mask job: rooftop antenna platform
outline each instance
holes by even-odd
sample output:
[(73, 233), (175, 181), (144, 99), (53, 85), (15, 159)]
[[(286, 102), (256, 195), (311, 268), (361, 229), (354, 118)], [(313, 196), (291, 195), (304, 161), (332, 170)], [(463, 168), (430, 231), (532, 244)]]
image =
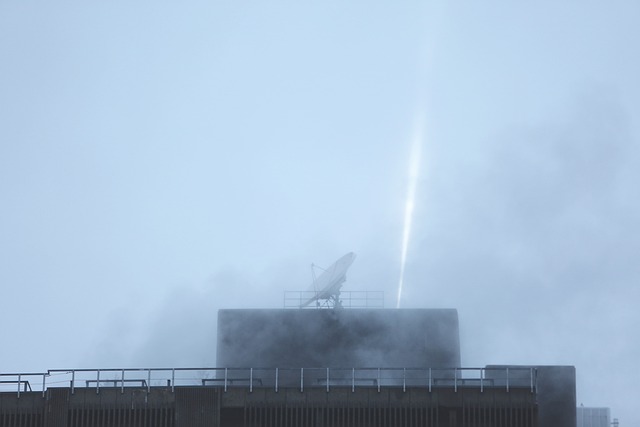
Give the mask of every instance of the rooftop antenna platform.
[[(384, 305), (384, 296), (382, 292), (376, 292), (364, 291), (360, 292), (354, 291), (349, 291), (345, 292), (347, 298), (344, 302), (341, 298), (341, 289), (343, 284), (346, 280), (346, 275), (347, 271), (355, 259), (356, 255), (351, 251), (340, 258), (325, 270), (313, 264), (311, 265), (312, 273), (312, 289), (308, 291), (285, 291), (285, 297), (284, 304), (285, 308), (329, 308), (338, 309), (346, 307), (353, 308), (382, 308)], [(317, 278), (315, 268), (322, 270), (322, 272)]]
[(355, 255), (352, 251), (343, 256), (326, 269), (315, 279), (315, 275), (314, 264), (312, 264), (313, 288), (314, 294), (300, 305), (300, 309), (306, 307), (314, 303), (317, 307), (324, 306), (330, 308), (342, 308), (342, 304), (340, 300), (340, 290), (343, 284), (346, 280), (346, 273), (349, 268), (355, 259)]

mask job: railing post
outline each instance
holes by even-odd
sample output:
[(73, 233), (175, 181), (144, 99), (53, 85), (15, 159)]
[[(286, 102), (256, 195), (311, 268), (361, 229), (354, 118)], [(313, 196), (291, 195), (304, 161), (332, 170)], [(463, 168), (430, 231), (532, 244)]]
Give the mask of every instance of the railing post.
[(403, 392), (406, 392), (406, 368), (403, 368)]
[(225, 368), (224, 375), (224, 392), (227, 392), (228, 372), (228, 368)]
[(150, 392), (151, 382), (151, 369), (148, 369), (147, 386), (147, 394), (151, 393)]
[(42, 390), (42, 394), (43, 398), (45, 396), (46, 386), (46, 373), (43, 373)]
[(303, 392), (303, 384), (304, 372), (304, 368), (301, 368), (300, 387), (300, 391)]
[(75, 370), (72, 370), (71, 388), (71, 394), (73, 395), (75, 392)]
[(535, 392), (534, 391), (534, 369), (532, 366), (530, 369), (531, 393)]
[(253, 390), (253, 368), (250, 368), (250, 390), (250, 394)]
[(509, 392), (509, 369), (507, 366), (506, 371), (506, 391)]
[(172, 372), (171, 389), (172, 393), (175, 392), (175, 367), (174, 369), (173, 367)]
[(327, 366), (326, 371), (326, 391), (328, 394), (329, 390), (329, 369)]
[(484, 374), (484, 370), (482, 367), (480, 370), (480, 388), (481, 394), (483, 391), (483, 384)]
[(20, 398), (21, 388), (21, 374), (18, 374), (18, 383), (17, 392), (17, 396), (18, 400)]
[(96, 389), (96, 394), (100, 393), (99, 392), (100, 375), (100, 371), (98, 368), (97, 372)]
[(277, 394), (278, 390), (278, 382), (279, 372), (279, 368), (276, 368), (275, 377), (275, 391)]
[(432, 388), (432, 368), (429, 368), (429, 381), (428, 383), (429, 391), (431, 394)]
[(121, 394), (124, 394), (125, 375), (125, 371), (123, 368), (121, 371)]
[(454, 368), (454, 392), (457, 392), (457, 368)]
[(377, 383), (377, 389), (378, 393), (380, 393), (380, 389), (381, 375), (381, 368), (378, 368)]
[(352, 393), (355, 392), (355, 368), (352, 368)]

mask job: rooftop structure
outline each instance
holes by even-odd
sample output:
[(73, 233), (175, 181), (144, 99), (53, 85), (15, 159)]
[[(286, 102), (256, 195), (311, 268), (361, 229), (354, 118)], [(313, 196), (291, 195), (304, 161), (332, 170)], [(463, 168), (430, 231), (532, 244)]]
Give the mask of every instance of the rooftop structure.
[(603, 408), (587, 407), (581, 406), (577, 408), (577, 427), (608, 427), (612, 426), (609, 408)]
[(306, 367), (339, 367), (343, 368), (360, 367), (412, 368), (451, 368), (460, 366), (460, 352), (458, 318), (457, 311), (452, 309), (418, 309), (396, 310), (357, 309), (351, 310), (220, 310), (218, 314), (217, 367), (257, 366), (266, 368), (285, 367), (297, 368)]
[(0, 427), (91, 427), (95, 426), (240, 427), (268, 426), (287, 427), (349, 426), (448, 427), (575, 427), (575, 369), (570, 366), (488, 366), (484, 368), (462, 368), (460, 364), (457, 311), (451, 310), (221, 310), (219, 316), (217, 368), (153, 369), (50, 370), (44, 373), (0, 374)]
[(159, 369), (53, 370), (40, 374), (0, 374), (8, 388), (0, 394), (0, 427), (32, 426), (63, 427), (122, 426), (229, 427), (244, 426), (313, 427), (356, 426), (463, 426), (490, 425), (497, 427), (537, 427), (539, 423), (537, 368), (504, 368), (466, 369), (452, 368), (446, 379), (429, 376), (431, 370), (422, 371), (420, 377), (409, 375), (408, 369), (350, 369), (347, 377), (340, 369), (321, 369), (325, 381), (307, 383), (304, 378), (315, 369), (274, 369), (271, 375), (275, 380), (269, 387), (261, 380), (264, 369)]
[[(340, 426), (455, 427), (576, 427), (575, 368), (565, 366), (488, 366), (484, 368), (462, 368), (461, 363), (458, 316), (455, 309), (346, 309), (340, 290), (355, 255), (349, 252), (328, 268), (315, 280), (311, 296), (293, 298), (297, 309), (263, 310), (220, 310), (218, 314), (217, 363), (216, 368), (82, 369), (49, 370), (45, 373), (0, 373), (0, 427), (152, 427), (336, 427)], [(369, 306), (370, 295), (366, 292), (364, 305)], [(310, 306), (332, 309), (303, 310)]]

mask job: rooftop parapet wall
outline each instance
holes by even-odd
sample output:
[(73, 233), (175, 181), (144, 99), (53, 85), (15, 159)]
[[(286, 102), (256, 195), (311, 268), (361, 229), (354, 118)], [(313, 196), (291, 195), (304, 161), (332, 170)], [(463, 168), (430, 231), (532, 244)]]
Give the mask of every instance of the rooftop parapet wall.
[[(33, 427), (124, 427), (144, 425), (160, 425), (168, 427), (235, 427), (276, 425), (280, 427), (331, 427), (342, 425), (369, 427), (395, 425), (399, 427), (461, 427), (469, 425), (491, 425), (495, 427), (539, 427), (546, 424), (538, 424), (539, 394), (536, 385), (536, 369), (510, 367), (501, 369), (460, 368), (438, 369), (450, 373), (443, 375), (431, 375), (437, 368), (376, 368), (310, 368), (290, 369), (286, 377), (298, 375), (292, 383), (285, 381), (269, 384), (253, 373), (271, 372), (279, 378), (280, 369), (239, 368), (231, 369), (220, 368), (158, 369), (53, 370), (40, 374), (0, 374), (11, 390), (0, 393), (0, 427), (28, 426)], [(303, 379), (315, 371), (311, 378), (324, 375), (324, 381), (308, 382)], [(345, 372), (351, 373), (351, 380), (345, 381)]]
[(217, 366), (224, 367), (254, 366), (268, 368), (282, 367), (297, 368), (313, 366), (322, 367), (362, 367), (381, 366), (393, 368), (448, 368), (460, 366), (459, 328), (457, 311), (453, 309), (414, 309), (294, 310), (290, 309), (276, 310), (247, 310), (232, 309), (218, 311)]
[(420, 426), (445, 427), (461, 427), (471, 425), (491, 425), (497, 427), (538, 427), (536, 395), (526, 388), (480, 390), (476, 387), (466, 388), (434, 388), (431, 392), (421, 387), (408, 389), (364, 387), (352, 391), (348, 388), (336, 388), (328, 392), (320, 388), (308, 388), (301, 392), (298, 388), (283, 388), (278, 391), (264, 386), (251, 391), (246, 387), (233, 387), (224, 392), (221, 387), (199, 387), (156, 387), (149, 389), (142, 387), (130, 387), (123, 392), (117, 387), (99, 389), (81, 388), (72, 393), (70, 388), (49, 388), (43, 397), (40, 392), (26, 392), (19, 399), (16, 394), (0, 393), (0, 427), (26, 426), (35, 427), (122, 427), (146, 425), (173, 427), (214, 427), (267, 426), (290, 427), (381, 426), (416, 427)]
[(281, 388), (299, 389), (302, 393), (305, 389), (317, 389), (329, 391), (335, 388), (349, 389), (353, 392), (360, 388), (392, 389), (422, 388), (430, 392), (434, 389), (451, 388), (456, 391), (460, 388), (496, 389), (525, 388), (534, 393), (537, 388), (537, 368), (511, 366), (499, 368), (294, 368), (153, 368), (50, 370), (44, 373), (18, 374), (0, 374), (0, 391), (7, 395), (13, 394), (18, 400), (23, 396), (46, 395), (47, 390), (69, 388), (72, 395), (79, 389), (90, 389), (98, 395), (104, 390), (119, 390), (121, 395), (130, 390), (143, 390), (149, 393), (154, 389), (170, 389), (172, 393), (177, 387), (218, 387), (226, 391), (231, 388), (245, 388), (252, 392), (254, 388), (271, 388), (276, 392)]

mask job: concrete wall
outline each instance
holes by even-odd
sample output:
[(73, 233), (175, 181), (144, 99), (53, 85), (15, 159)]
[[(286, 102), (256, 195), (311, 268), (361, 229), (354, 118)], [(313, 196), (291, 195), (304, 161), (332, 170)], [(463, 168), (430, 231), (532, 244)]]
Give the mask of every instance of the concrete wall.
[(24, 392), (19, 398), (16, 393), (0, 393), (0, 427), (134, 427), (143, 426), (166, 427), (218, 427), (220, 423), (220, 389), (208, 387), (186, 387), (176, 388), (174, 392), (168, 387), (164, 388), (158, 387), (152, 389), (127, 387), (123, 390), (115, 388), (102, 388), (98, 393), (95, 388), (85, 389), (75, 389), (73, 394), (69, 388), (52, 388), (44, 392)]
[(296, 389), (284, 389), (276, 392), (272, 389), (259, 389), (249, 393), (246, 389), (236, 389), (222, 395), (222, 421), (229, 427), (253, 426), (302, 427), (333, 427), (338, 426), (361, 427), (462, 427), (481, 426), (504, 427), (538, 427), (536, 397), (526, 389), (514, 389), (508, 392), (504, 389), (480, 390), (479, 388), (439, 389), (429, 392), (423, 388), (409, 388), (405, 392), (397, 388), (382, 389), (379, 393), (374, 387), (356, 389), (353, 393), (349, 388), (333, 389), (329, 392), (319, 389), (305, 389), (304, 393)]
[(510, 368), (510, 382), (516, 384), (528, 381), (528, 368), (535, 369), (536, 373), (535, 383), (539, 408), (539, 420), (541, 426), (560, 427), (576, 427), (576, 374), (574, 366), (551, 366), (491, 365), (486, 367), (487, 378), (503, 381), (505, 380), (505, 368)]
[(77, 389), (72, 394), (69, 388), (48, 389), (43, 397), (42, 392), (25, 392), (18, 398), (16, 393), (0, 393), (0, 427), (136, 427), (143, 426), (166, 427), (332, 427), (340, 426), (359, 427), (467, 427), (474, 426), (511, 427), (547, 427), (556, 425), (538, 423), (536, 396), (526, 388), (503, 389), (457, 388), (435, 388), (430, 392), (423, 387), (406, 389), (391, 387), (379, 390), (375, 387), (361, 387), (352, 391), (350, 387), (334, 388), (328, 392), (322, 388), (310, 388), (303, 391), (297, 388), (274, 389), (265, 387), (255, 388), (251, 391), (246, 387), (234, 387), (225, 392), (220, 387), (176, 387), (173, 392), (170, 387), (132, 388), (115, 388)]
[(218, 311), (217, 367), (303, 368), (320, 367), (382, 367), (397, 368), (460, 367), (459, 329), (457, 311), (453, 309), (408, 309), (404, 310), (384, 309), (373, 310), (357, 309), (330, 310), (324, 309), (243, 310), (232, 309)]
[(611, 423), (610, 412), (610, 408), (578, 407), (577, 410), (577, 427), (610, 427)]

